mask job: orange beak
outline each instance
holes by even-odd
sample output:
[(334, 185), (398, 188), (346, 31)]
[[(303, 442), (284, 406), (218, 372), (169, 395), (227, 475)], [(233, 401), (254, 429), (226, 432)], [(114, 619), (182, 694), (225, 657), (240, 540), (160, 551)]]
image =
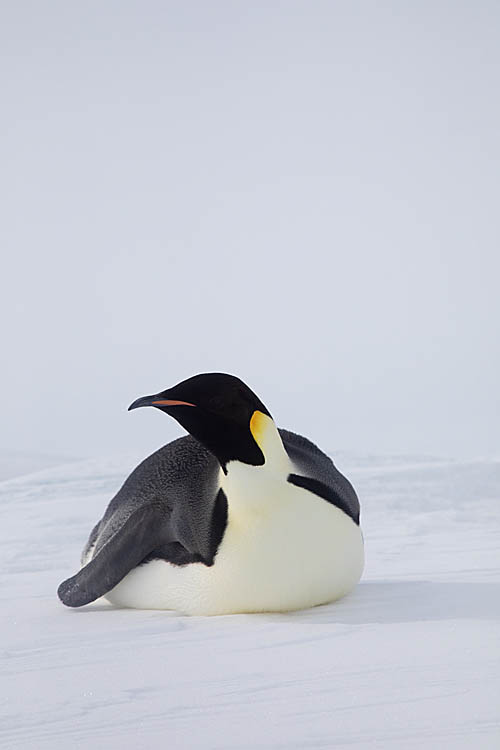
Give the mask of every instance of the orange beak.
[(155, 395), (140, 397), (128, 407), (128, 411), (145, 406), (154, 406), (158, 407), (163, 406), (186, 406), (195, 407), (195, 404), (192, 403), (174, 399), (163, 399), (159, 397), (156, 393)]

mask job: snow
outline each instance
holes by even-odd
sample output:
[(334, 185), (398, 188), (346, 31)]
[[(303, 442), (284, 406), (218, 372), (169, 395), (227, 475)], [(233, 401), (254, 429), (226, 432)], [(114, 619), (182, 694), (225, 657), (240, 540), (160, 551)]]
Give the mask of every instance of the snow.
[(336, 461), (353, 482), (360, 496), (367, 557), (364, 577), (353, 594), (336, 604), (288, 614), (243, 615), (208, 618), (180, 616), (173, 612), (118, 610), (101, 601), (77, 611), (63, 608), (55, 594), (59, 581), (75, 572), (83, 542), (111, 496), (140, 457), (68, 464), (0, 483), (2, 688), (0, 695), (0, 746), (11, 750), (29, 748), (61, 750), (71, 747), (210, 749), (301, 748), (461, 749), (500, 747), (500, 460), (457, 462), (415, 457), (378, 457), (334, 453)]
[(16, 451), (4, 451), (0, 456), (0, 481), (11, 478), (16, 476), (20, 476), (47, 468), (53, 466), (58, 466), (61, 464), (76, 460), (74, 456), (72, 457), (51, 454)]

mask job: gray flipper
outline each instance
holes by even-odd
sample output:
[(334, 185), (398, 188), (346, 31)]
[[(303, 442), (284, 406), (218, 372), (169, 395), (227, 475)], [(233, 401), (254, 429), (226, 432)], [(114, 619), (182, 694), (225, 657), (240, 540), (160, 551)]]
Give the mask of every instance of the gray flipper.
[(290, 474), (288, 478), (289, 482), (306, 489), (321, 497), (334, 505), (347, 514), (359, 526), (360, 505), (356, 493), (350, 482), (338, 471), (329, 457), (308, 439), (289, 431), (280, 428), (279, 432), (288, 455), (297, 469), (297, 473)]
[(123, 579), (128, 572), (142, 563), (159, 558), (180, 565), (196, 562), (212, 565), (227, 522), (227, 500), (218, 485), (219, 465), (214, 456), (189, 434), (165, 446), (143, 461), (132, 473), (110, 503), (103, 518), (92, 531), (86, 546), (87, 552), (94, 544), (93, 557), (77, 574), (60, 585), (58, 595), (66, 606), (78, 607), (91, 602), (108, 592)]
[(131, 569), (135, 567), (157, 547), (164, 541), (162, 537), (165, 531), (164, 516), (157, 506), (150, 505), (135, 510), (127, 520), (101, 548), (91, 561), (74, 576), (61, 583), (58, 589), (58, 596), (65, 605), (72, 607), (79, 607), (89, 603), (102, 596), (116, 586)]

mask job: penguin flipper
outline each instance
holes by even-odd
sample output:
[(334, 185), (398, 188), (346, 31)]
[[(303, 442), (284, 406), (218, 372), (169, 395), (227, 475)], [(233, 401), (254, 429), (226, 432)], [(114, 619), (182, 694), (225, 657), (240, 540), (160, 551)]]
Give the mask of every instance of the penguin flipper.
[(287, 478), (288, 482), (298, 487), (305, 489), (332, 504), (347, 515), (359, 526), (359, 512), (352, 509), (336, 486), (330, 486), (316, 479), (292, 473)]
[(104, 595), (120, 582), (129, 571), (138, 565), (157, 547), (169, 541), (166, 537), (164, 512), (159, 506), (150, 504), (139, 508), (132, 513), (127, 520), (101, 548), (90, 562), (81, 569), (77, 574), (61, 583), (58, 589), (58, 595), (63, 604), (70, 607), (79, 607), (92, 602)]
[(359, 526), (360, 509), (359, 500), (351, 483), (335, 466), (330, 458), (313, 443), (305, 437), (280, 428), (279, 432), (286, 450), (297, 470), (288, 477), (289, 482), (306, 489), (334, 505), (351, 517), (354, 522)]

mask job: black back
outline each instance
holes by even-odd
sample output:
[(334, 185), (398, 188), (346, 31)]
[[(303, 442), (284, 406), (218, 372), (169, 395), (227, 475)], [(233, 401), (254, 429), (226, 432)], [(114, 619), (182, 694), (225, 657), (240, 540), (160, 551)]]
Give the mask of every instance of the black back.
[(143, 461), (131, 474), (109, 504), (103, 518), (92, 531), (83, 553), (84, 558), (90, 547), (95, 546), (92, 559), (74, 576), (59, 585), (58, 595), (66, 606), (79, 607), (104, 595), (120, 582), (131, 569), (150, 560), (159, 558), (180, 565), (196, 562), (212, 565), (227, 523), (227, 500), (217, 481), (219, 466), (217, 459), (192, 436), (187, 435), (164, 446)]
[(217, 493), (219, 464), (212, 454), (189, 434), (164, 446), (148, 457), (136, 467), (110, 502), (100, 525), (94, 556), (100, 550), (124, 523), (133, 511), (142, 506), (151, 505), (158, 508), (168, 521), (172, 536), (184, 546), (187, 551), (209, 564), (215, 554), (210, 530)]

